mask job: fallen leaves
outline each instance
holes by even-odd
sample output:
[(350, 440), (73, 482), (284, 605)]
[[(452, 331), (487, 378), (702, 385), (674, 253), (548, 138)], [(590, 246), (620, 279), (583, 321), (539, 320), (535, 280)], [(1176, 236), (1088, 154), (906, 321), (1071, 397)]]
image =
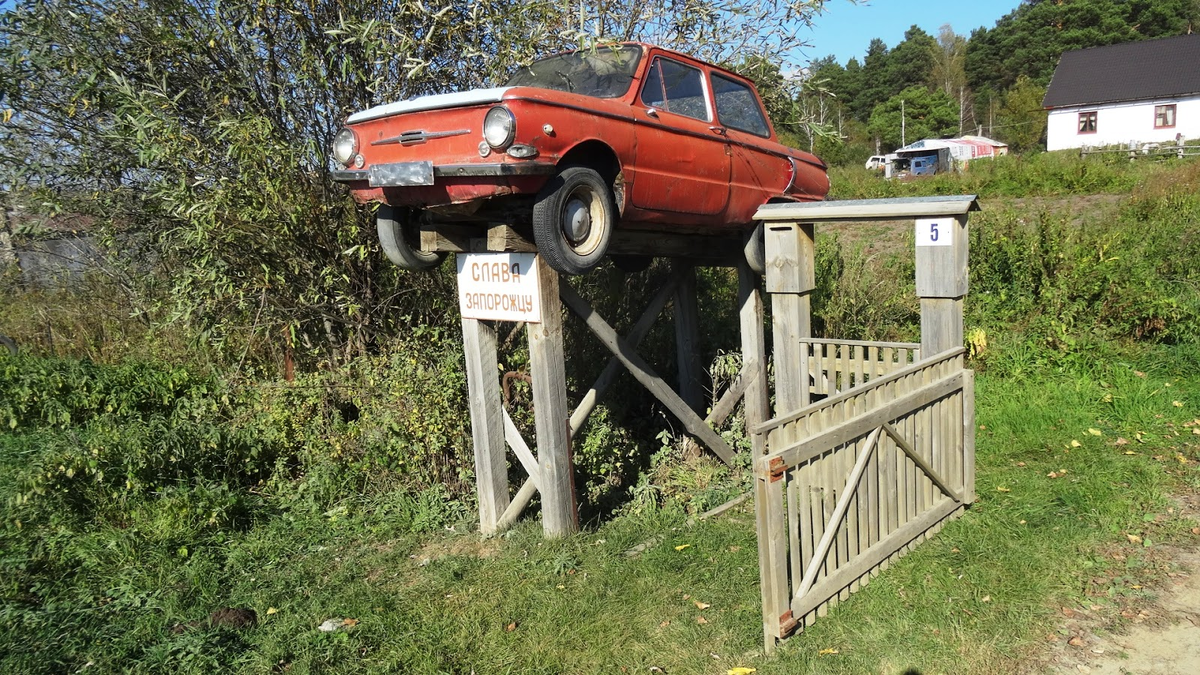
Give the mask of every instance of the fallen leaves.
[(709, 623), (707, 619), (704, 618), (706, 617), (701, 616), (697, 616), (696, 619), (696, 623), (701, 625), (705, 625)]
[(757, 672), (755, 668), (741, 667), (730, 668), (727, 672), (727, 675), (749, 675), (753, 673)]
[(348, 629), (353, 627), (359, 623), (358, 619), (348, 618), (332, 618), (326, 620), (318, 626), (318, 630), (322, 632), (331, 632)]
[(1102, 432), (1098, 429), (1094, 428), (1088, 428), (1087, 431), (1090, 435), (1097, 436), (1103, 436)]
[(277, 613), (279, 613), (278, 612), (277, 608), (273, 607), (269, 607), (266, 612), (267, 615), (273, 615)]
[(711, 605), (710, 603), (706, 603), (696, 600), (698, 601), (694, 601), (694, 605), (700, 610), (708, 609)]
[(1181, 408), (1184, 404), (1180, 401), (1179, 400), (1176, 400), (1172, 401), (1172, 406)]
[(819, 650), (818, 655), (821, 656), (834, 655), (839, 654), (839, 650), (831, 648), (827, 648)]
[(683, 544), (674, 547), (676, 551), (682, 551), (686, 549), (691, 547), (691, 544)]
[(1061, 469), (1056, 472), (1053, 471), (1047, 474), (1047, 478), (1056, 479), (1066, 475), (1068, 473), (1066, 469)]
[(518, 626), (518, 622), (514, 621), (505, 626), (506, 632), (514, 632)]
[(1007, 487), (1001, 486), (999, 486), (995, 489), (999, 492), (1006, 493), (1011, 492), (1011, 489)]

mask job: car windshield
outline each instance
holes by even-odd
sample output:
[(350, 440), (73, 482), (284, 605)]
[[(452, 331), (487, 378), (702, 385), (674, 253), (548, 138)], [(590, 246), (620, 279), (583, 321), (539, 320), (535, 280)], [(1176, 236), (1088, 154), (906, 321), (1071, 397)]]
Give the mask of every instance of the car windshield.
[(554, 56), (540, 60), (519, 69), (508, 81), (507, 86), (523, 86), (543, 88), (603, 98), (612, 98), (621, 96), (628, 90), (641, 56), (641, 48), (634, 46), (620, 45), (579, 51)]

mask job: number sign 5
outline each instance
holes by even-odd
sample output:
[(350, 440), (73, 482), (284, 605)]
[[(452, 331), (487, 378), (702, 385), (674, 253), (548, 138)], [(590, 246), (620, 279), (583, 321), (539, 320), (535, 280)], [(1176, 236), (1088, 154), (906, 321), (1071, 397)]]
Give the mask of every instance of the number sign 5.
[(915, 240), (916, 246), (952, 246), (957, 222), (954, 218), (929, 218), (925, 219), (917, 219), (915, 229)]

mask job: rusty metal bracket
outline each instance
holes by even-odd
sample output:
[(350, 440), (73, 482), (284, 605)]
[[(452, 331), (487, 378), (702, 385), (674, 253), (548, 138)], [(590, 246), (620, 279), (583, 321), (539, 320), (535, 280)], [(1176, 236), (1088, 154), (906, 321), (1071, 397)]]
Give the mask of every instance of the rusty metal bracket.
[(793, 613), (790, 609), (780, 616), (780, 639), (788, 638), (797, 628), (799, 624), (798, 620), (793, 617)]
[(787, 469), (784, 461), (782, 458), (776, 457), (771, 460), (769, 465), (770, 475), (770, 482), (775, 482), (782, 480)]

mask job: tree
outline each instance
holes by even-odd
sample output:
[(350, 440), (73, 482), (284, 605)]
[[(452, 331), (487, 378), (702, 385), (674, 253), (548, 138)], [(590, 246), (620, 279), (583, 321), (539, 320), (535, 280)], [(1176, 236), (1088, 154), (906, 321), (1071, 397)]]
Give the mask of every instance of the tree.
[(603, 0), (565, 5), (557, 0), (358, 0), (259, 1), (255, 0), (24, 0), (0, 16), (0, 111), (7, 111), (0, 132), (0, 184), (17, 193), (37, 192), (37, 201), (95, 215), (114, 227), (137, 230), (171, 283), (171, 316), (193, 318), (213, 335), (321, 346), (333, 355), (365, 350), (374, 340), (409, 323), (453, 317), (449, 276), (405, 274), (382, 264), (369, 211), (354, 205), (344, 187), (331, 181), (328, 147), (347, 114), (386, 101), (504, 81), (509, 70), (537, 55), (616, 37), (642, 37), (718, 60), (789, 51), (801, 42), (788, 18), (810, 19), (824, 1), (699, 0), (656, 6), (640, 0)]
[(1041, 104), (1046, 92), (1046, 87), (1039, 85), (1030, 78), (1022, 75), (1017, 80), (1013, 87), (1005, 93), (998, 113), (999, 139), (1008, 143), (1013, 151), (1020, 152), (1036, 149), (1043, 146), (1045, 139), (1047, 116)]
[(868, 125), (869, 132), (880, 141), (882, 147), (890, 151), (901, 146), (902, 125), (904, 129), (904, 140), (909, 143), (925, 138), (938, 138), (953, 135), (958, 127), (957, 103), (941, 90), (931, 91), (923, 86), (911, 86), (881, 104), (872, 112)]
[(986, 85), (1002, 92), (1013, 85), (1023, 74), (1038, 84), (1047, 85), (1062, 53), (1071, 50), (1183, 34), (1194, 28), (1200, 21), (1200, 3), (1190, 0), (1030, 0), (1022, 3), (1014, 10), (997, 21), (992, 29), (981, 28), (973, 32), (968, 44), (965, 67), (970, 85), (977, 90)]

